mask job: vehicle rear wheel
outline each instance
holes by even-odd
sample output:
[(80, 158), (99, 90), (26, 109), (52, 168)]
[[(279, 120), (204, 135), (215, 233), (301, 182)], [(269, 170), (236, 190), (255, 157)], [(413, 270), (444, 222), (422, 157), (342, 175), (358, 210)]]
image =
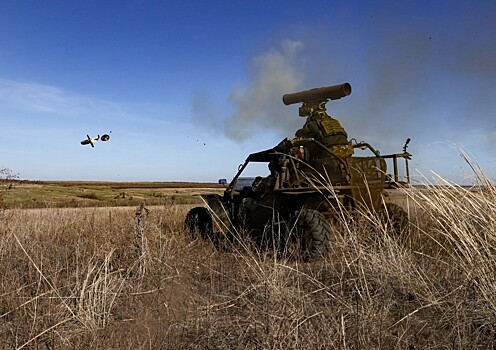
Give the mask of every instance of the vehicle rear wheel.
[(294, 214), (290, 222), (290, 234), (299, 243), (298, 247), (300, 256), (305, 260), (312, 260), (324, 256), (329, 251), (332, 228), (331, 224), (322, 213), (315, 210), (303, 209), (302, 210)]
[(212, 218), (207, 208), (203, 207), (195, 207), (189, 211), (186, 217), (185, 222), (185, 229), (190, 233), (191, 237), (195, 239), (199, 237), (205, 240), (211, 240), (213, 237), (213, 229)]

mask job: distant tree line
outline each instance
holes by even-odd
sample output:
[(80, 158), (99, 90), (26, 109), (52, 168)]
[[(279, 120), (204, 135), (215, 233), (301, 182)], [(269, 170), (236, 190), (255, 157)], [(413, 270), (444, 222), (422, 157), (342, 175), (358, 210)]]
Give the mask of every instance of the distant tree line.
[(14, 182), (19, 179), (19, 175), (18, 173), (14, 173), (10, 168), (4, 166), (0, 166), (0, 183), (4, 185), (8, 185), (10, 189), (13, 185), (13, 181)]

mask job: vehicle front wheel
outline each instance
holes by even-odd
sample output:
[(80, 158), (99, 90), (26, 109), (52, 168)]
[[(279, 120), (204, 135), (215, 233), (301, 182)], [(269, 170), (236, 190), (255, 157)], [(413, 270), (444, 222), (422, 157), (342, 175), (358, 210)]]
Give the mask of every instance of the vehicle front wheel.
[(330, 243), (332, 228), (331, 224), (322, 213), (315, 210), (303, 209), (295, 213), (290, 221), (289, 231), (290, 237), (294, 238), (289, 240), (299, 242), (297, 247), (300, 255), (304, 260), (314, 260), (327, 254), (330, 248)]
[(396, 204), (392, 203), (385, 203), (383, 209), (381, 213), (381, 219), (387, 224), (389, 224), (393, 232), (399, 235), (408, 234), (409, 232), (409, 220), (408, 213), (400, 206)]
[(213, 227), (212, 218), (207, 208), (203, 207), (196, 207), (191, 209), (186, 216), (185, 223), (185, 229), (190, 233), (191, 237), (195, 239), (199, 237), (205, 240), (211, 240), (213, 235)]

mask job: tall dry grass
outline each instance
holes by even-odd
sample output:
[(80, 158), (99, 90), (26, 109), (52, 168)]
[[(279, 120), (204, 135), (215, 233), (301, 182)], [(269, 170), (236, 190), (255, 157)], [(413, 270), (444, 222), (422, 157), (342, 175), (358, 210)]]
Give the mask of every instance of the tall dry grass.
[(496, 310), (496, 274), (493, 267), (496, 260), (496, 189), (483, 175), (481, 186), (468, 189), (444, 182), (442, 187), (432, 183), (421, 189), (404, 189), (405, 201), (412, 218), (410, 234), (397, 237), (390, 224), (371, 213), (364, 213), (359, 219), (341, 221), (339, 234), (333, 240), (331, 252), (320, 260), (309, 262), (280, 259), (269, 250), (260, 250), (245, 242), (238, 242), (226, 250), (218, 251), (210, 244), (199, 240), (191, 241), (183, 228), (183, 221), (189, 207), (177, 205), (143, 208), (122, 208), (11, 210), (2, 212), (0, 227), (0, 349), (355, 349), (492, 348), (495, 340)]

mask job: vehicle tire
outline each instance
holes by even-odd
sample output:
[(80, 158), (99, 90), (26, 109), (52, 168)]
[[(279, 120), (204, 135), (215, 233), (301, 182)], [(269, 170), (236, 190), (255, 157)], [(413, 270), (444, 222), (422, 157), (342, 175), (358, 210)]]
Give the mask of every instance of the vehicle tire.
[(408, 213), (400, 206), (396, 204), (392, 203), (385, 203), (384, 207), (381, 213), (381, 219), (386, 223), (391, 224), (392, 231), (396, 234), (401, 235), (409, 233), (409, 220)]
[(189, 211), (186, 217), (185, 222), (185, 228), (190, 234), (193, 239), (195, 239), (199, 237), (205, 240), (211, 240), (213, 237), (213, 224), (211, 215), (206, 207), (195, 207)]
[(330, 248), (330, 243), (332, 228), (331, 224), (322, 213), (315, 210), (303, 209), (302, 210), (294, 214), (290, 222), (290, 235), (294, 237), (299, 244), (297, 246), (299, 255), (305, 260), (314, 260), (327, 254)]

